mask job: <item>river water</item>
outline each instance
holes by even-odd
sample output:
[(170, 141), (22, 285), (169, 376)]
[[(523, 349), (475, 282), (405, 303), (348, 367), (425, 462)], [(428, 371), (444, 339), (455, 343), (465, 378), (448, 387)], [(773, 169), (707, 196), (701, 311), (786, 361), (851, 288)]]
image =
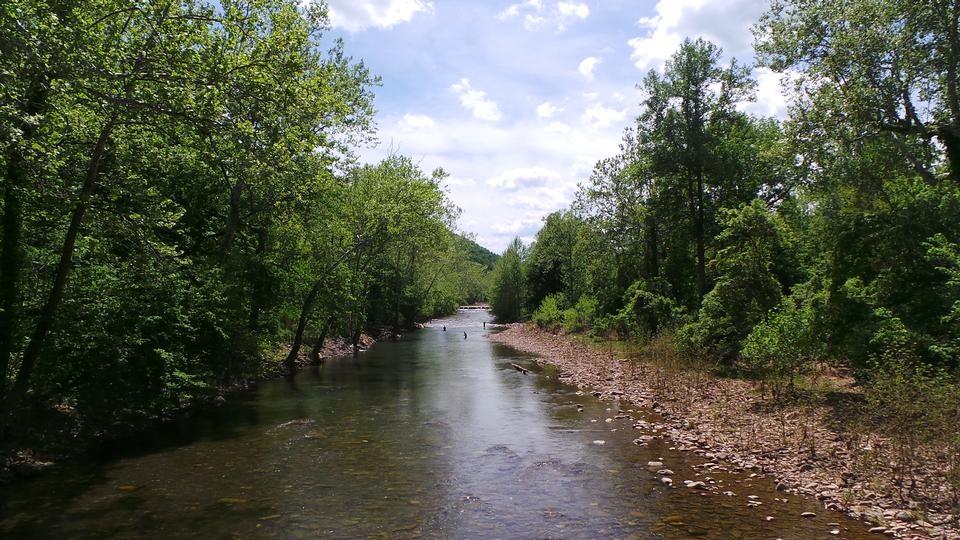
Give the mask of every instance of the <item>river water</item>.
[[(217, 409), (156, 431), (95, 462), (74, 464), (0, 490), (0, 538), (503, 538), (766, 539), (873, 538), (864, 525), (819, 508), (815, 501), (775, 492), (769, 479), (696, 472), (703, 458), (670, 450), (668, 442), (657, 439), (644, 448), (631, 443), (641, 433), (624, 414), (641, 420), (648, 413), (600, 400), (559, 383), (553, 370), (538, 368), (532, 358), (485, 339), (486, 311), (465, 311), (394, 342), (382, 343), (355, 359), (334, 360), (287, 380), (269, 381)], [(662, 461), (679, 487), (666, 487), (648, 461)], [(717, 482), (718, 491), (710, 493), (682, 486), (685, 479)], [(530, 376), (513, 369), (512, 362), (531, 368)], [(818, 513), (816, 518), (800, 518), (805, 510)], [(749, 494), (762, 504), (748, 506)]]

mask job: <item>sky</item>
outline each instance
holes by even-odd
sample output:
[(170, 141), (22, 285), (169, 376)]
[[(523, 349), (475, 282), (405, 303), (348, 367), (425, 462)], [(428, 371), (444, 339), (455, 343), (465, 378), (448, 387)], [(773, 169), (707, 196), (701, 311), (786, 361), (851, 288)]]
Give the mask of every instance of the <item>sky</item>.
[[(375, 98), (378, 144), (357, 150), (362, 162), (376, 162), (393, 152), (410, 156), (427, 172), (441, 166), (449, 175), (445, 185), (451, 199), (462, 211), (458, 227), (489, 249), (500, 253), (515, 236), (531, 242), (547, 214), (569, 206), (580, 183), (587, 180), (597, 160), (617, 154), (623, 130), (631, 125), (640, 111), (641, 95), (635, 87), (650, 69), (659, 70), (685, 37), (703, 37), (724, 48), (725, 60), (753, 61), (751, 28), (768, 4), (765, 0), (381, 0), (328, 0), (333, 35), (344, 39), (346, 52), (383, 79)], [(786, 104), (777, 75), (761, 69), (753, 71), (758, 84), (757, 101), (741, 107), (757, 115), (785, 116)]]

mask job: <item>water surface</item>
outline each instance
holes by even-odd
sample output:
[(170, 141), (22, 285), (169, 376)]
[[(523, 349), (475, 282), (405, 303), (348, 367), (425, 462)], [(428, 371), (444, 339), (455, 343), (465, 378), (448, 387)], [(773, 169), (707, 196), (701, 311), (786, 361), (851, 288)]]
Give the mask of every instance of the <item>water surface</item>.
[[(866, 532), (866, 526), (818, 507), (817, 502), (775, 492), (769, 479), (705, 473), (731, 496), (684, 488), (683, 479), (707, 480), (691, 467), (704, 462), (700, 457), (669, 450), (669, 443), (657, 439), (645, 448), (631, 443), (641, 433), (625, 415), (642, 420), (648, 413), (610, 402), (603, 402), (558, 382), (555, 372), (538, 369), (532, 358), (485, 339), (486, 311), (461, 311), (458, 315), (349, 359), (331, 361), (288, 380), (270, 381), (219, 408), (151, 434), (109, 460), (68, 466), (36, 479), (9, 486), (0, 491), (0, 536), (7, 538), (660, 538), (760, 539), (879, 538)], [(647, 463), (655, 459), (674, 471), (675, 488), (666, 487)], [(535, 372), (525, 376), (510, 366), (518, 362)], [(750, 508), (747, 495), (755, 495), (762, 504)], [(814, 519), (798, 517), (804, 510), (818, 513)]]

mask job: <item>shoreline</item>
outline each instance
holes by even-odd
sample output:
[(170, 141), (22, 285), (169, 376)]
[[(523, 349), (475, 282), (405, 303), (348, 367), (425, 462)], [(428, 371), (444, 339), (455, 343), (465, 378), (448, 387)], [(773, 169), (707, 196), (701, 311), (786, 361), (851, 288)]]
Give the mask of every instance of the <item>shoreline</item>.
[[(41, 444), (25, 443), (0, 449), (0, 485), (6, 485), (55, 470), (63, 463), (84, 459), (95, 454), (107, 445), (133, 437), (141, 433), (164, 426), (186, 416), (219, 407), (233, 395), (252, 390), (263, 382), (290, 376), (284, 372), (282, 362), (289, 347), (283, 347), (277, 352), (273, 361), (264, 364), (266, 368), (256, 375), (224, 383), (213, 388), (208, 395), (183, 403), (172, 409), (131, 419), (123, 424), (91, 433), (87, 431), (78, 417), (69, 417), (72, 428), (69, 434), (60, 433), (49, 436), (44, 432)], [(306, 368), (321, 364), (326, 361), (354, 357), (353, 346), (346, 338), (328, 338), (321, 351), (320, 364), (311, 361), (308, 348), (301, 350), (296, 363), (296, 374)], [(361, 336), (362, 352), (375, 346), (377, 342), (392, 338), (396, 334), (381, 328), (376, 338), (365, 332)], [(38, 432), (53, 431), (41, 428)]]
[[(633, 427), (656, 433), (640, 435), (634, 442), (643, 446), (650, 438), (662, 435), (673, 441), (677, 449), (702, 455), (723, 470), (755, 472), (770, 476), (780, 491), (816, 498), (824, 509), (839, 511), (865, 523), (874, 532), (897, 538), (960, 539), (957, 517), (939, 508), (924, 508), (926, 501), (899, 502), (888, 492), (895, 487), (873, 471), (856, 466), (873, 445), (880, 446), (882, 441), (866, 441), (866, 448), (851, 448), (851, 440), (833, 426), (829, 405), (796, 405), (774, 408), (759, 395), (755, 382), (721, 378), (698, 372), (668, 372), (650, 363), (627, 360), (618, 354), (579, 342), (569, 336), (551, 334), (528, 324), (499, 325), (502, 330), (487, 335), (490, 340), (537, 356), (537, 363), (559, 367), (561, 381), (593, 392), (599, 399), (622, 399), (660, 414), (662, 425), (638, 424)], [(926, 493), (940, 488), (935, 473), (919, 480)]]

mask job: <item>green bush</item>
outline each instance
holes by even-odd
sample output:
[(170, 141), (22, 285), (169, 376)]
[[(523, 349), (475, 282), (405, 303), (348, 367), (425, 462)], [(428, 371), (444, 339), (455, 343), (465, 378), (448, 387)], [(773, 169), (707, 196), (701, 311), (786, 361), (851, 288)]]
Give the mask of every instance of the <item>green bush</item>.
[(787, 298), (785, 302), (764, 320), (755, 326), (744, 342), (741, 351), (741, 360), (745, 366), (773, 385), (775, 397), (779, 398), (785, 388), (792, 392), (797, 377), (809, 372), (818, 358), (823, 355), (823, 347), (812, 331), (810, 310), (803, 307), (799, 307), (793, 298)]
[(659, 293), (663, 286), (650, 286), (647, 281), (642, 279), (635, 282), (629, 287), (624, 295), (624, 306), (615, 315), (605, 318), (604, 327), (615, 331), (622, 337), (652, 337), (658, 334), (665, 325), (669, 325), (681, 317), (683, 313), (672, 299)]
[(534, 313), (533, 312), (532, 320), (539, 328), (550, 331), (556, 331), (562, 326), (564, 315), (563, 311), (568, 303), (565, 296), (561, 293), (546, 296)]
[(677, 335), (679, 345), (688, 351), (718, 357), (728, 362), (735, 359), (741, 343), (753, 329), (782, 298), (782, 285), (777, 276), (783, 272), (778, 272), (776, 261), (783, 259), (780, 255), (789, 248), (788, 237), (779, 217), (769, 211), (762, 200), (756, 200), (738, 210), (721, 209), (720, 223), (725, 227), (717, 237), (719, 248), (714, 258), (709, 261), (709, 268), (717, 276), (714, 288), (704, 296), (697, 321), (681, 328)]
[(566, 332), (581, 332), (591, 330), (598, 316), (598, 303), (596, 299), (588, 296), (582, 296), (574, 306), (563, 311), (563, 327)]

